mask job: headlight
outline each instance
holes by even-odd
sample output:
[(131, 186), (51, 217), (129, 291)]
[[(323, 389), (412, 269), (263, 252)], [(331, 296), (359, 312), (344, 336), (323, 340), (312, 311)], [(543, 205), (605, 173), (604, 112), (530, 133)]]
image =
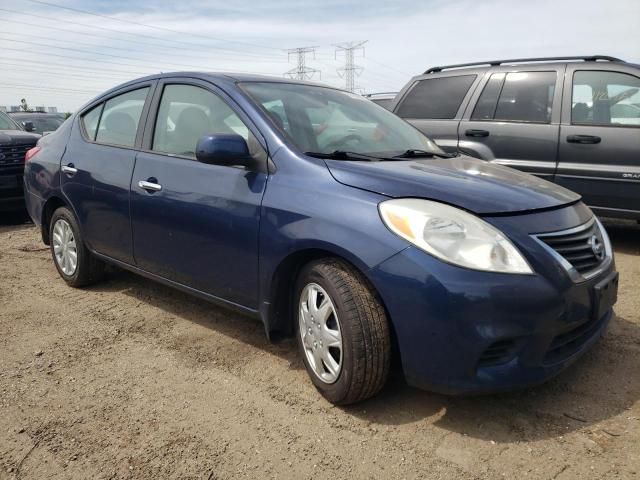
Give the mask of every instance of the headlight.
[(533, 273), (527, 262), (516, 248), (499, 230), (477, 217), (460, 209), (438, 202), (416, 199), (395, 199), (382, 202), (379, 206), (379, 211), (384, 222), (391, 231), (432, 255), (450, 263), (464, 267), (477, 270), (508, 273), (529, 274)]

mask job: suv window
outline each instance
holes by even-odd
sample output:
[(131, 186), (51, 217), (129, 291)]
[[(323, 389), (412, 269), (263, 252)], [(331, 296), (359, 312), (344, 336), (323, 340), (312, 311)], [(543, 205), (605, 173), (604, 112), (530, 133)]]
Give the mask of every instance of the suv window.
[(587, 125), (610, 125), (617, 126), (636, 125), (640, 126), (640, 78), (628, 74), (603, 71), (578, 71), (574, 73), (573, 82), (571, 123)]
[(405, 96), (398, 109), (397, 114), (402, 118), (425, 119), (450, 119), (454, 118), (466, 94), (476, 78), (476, 75), (463, 75), (426, 79), (418, 81)]
[(472, 120), (489, 120), (540, 123), (550, 123), (557, 76), (555, 72), (511, 72), (509, 73), (494, 73), (487, 83), (478, 101), (471, 117)]
[[(105, 102), (103, 112), (100, 119), (96, 137), (96, 142), (129, 147), (133, 147), (135, 142), (139, 122), (142, 111), (149, 89), (147, 87), (125, 93), (112, 98)], [(89, 128), (86, 133), (90, 133)]]
[(152, 150), (165, 153), (195, 158), (196, 145), (200, 137), (208, 134), (219, 133), (234, 133), (243, 137), (247, 142), (250, 149), (255, 148), (257, 143), (243, 122), (221, 98), (209, 91), (196, 86), (175, 84), (165, 86), (159, 108), (153, 138)]

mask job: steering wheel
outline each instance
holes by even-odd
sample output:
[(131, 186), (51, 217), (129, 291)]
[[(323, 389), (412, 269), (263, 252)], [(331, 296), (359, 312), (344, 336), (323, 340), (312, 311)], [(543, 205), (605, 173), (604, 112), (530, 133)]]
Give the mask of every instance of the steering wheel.
[(338, 139), (331, 142), (325, 146), (325, 149), (330, 150), (339, 150), (341, 146), (343, 146), (348, 143), (354, 141), (361, 144), (364, 140), (360, 135), (355, 134), (351, 134)]

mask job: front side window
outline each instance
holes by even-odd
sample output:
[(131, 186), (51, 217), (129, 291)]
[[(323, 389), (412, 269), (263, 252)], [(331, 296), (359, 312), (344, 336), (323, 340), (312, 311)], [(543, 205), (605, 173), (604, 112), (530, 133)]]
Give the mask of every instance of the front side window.
[(240, 85), (265, 112), (282, 133), (288, 137), (300, 151), (328, 154), (338, 151), (346, 151), (364, 154), (400, 154), (409, 149), (424, 150), (437, 153), (443, 153), (437, 146), (411, 125), (390, 112), (376, 105), (364, 97), (327, 87), (293, 84), (278, 82), (247, 82)]
[(571, 124), (615, 126), (640, 125), (640, 78), (627, 74), (603, 71), (578, 71), (574, 73), (573, 82)]
[(397, 113), (401, 118), (422, 119), (453, 119), (457, 112), (466, 94), (476, 78), (476, 75), (462, 75), (421, 80), (407, 93), (399, 107)]
[(494, 73), (487, 83), (480, 97), (471, 117), (472, 120), (489, 120), (534, 123), (550, 123), (557, 76), (556, 72), (510, 72), (510, 73)]
[(159, 152), (194, 158), (198, 140), (204, 135), (220, 133), (237, 134), (243, 137), (248, 144), (250, 151), (256, 147), (257, 143), (245, 124), (222, 99), (213, 93), (200, 87), (189, 85), (174, 84), (165, 86), (159, 108), (154, 133), (152, 149)]
[[(150, 88), (146, 87), (123, 94), (112, 98), (105, 102), (104, 109), (100, 118), (99, 124), (96, 137), (96, 142), (129, 147), (133, 147), (134, 145), (140, 119), (143, 108), (149, 89)], [(89, 129), (86, 133), (90, 134)]]

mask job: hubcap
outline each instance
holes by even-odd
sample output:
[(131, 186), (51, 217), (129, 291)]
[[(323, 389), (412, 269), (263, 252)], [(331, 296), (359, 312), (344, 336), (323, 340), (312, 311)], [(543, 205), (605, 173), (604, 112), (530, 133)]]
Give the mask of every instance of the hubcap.
[(70, 276), (75, 273), (77, 266), (77, 249), (74, 235), (70, 225), (65, 219), (58, 219), (54, 225), (53, 232), (53, 248), (55, 261), (60, 269), (65, 275)]
[(320, 380), (329, 384), (333, 383), (337, 380), (341, 370), (343, 360), (342, 347), (342, 339), (339, 320), (332, 300), (323, 288), (319, 284), (311, 283), (304, 287), (300, 297), (299, 312), (299, 331), (307, 360), (313, 371)]

